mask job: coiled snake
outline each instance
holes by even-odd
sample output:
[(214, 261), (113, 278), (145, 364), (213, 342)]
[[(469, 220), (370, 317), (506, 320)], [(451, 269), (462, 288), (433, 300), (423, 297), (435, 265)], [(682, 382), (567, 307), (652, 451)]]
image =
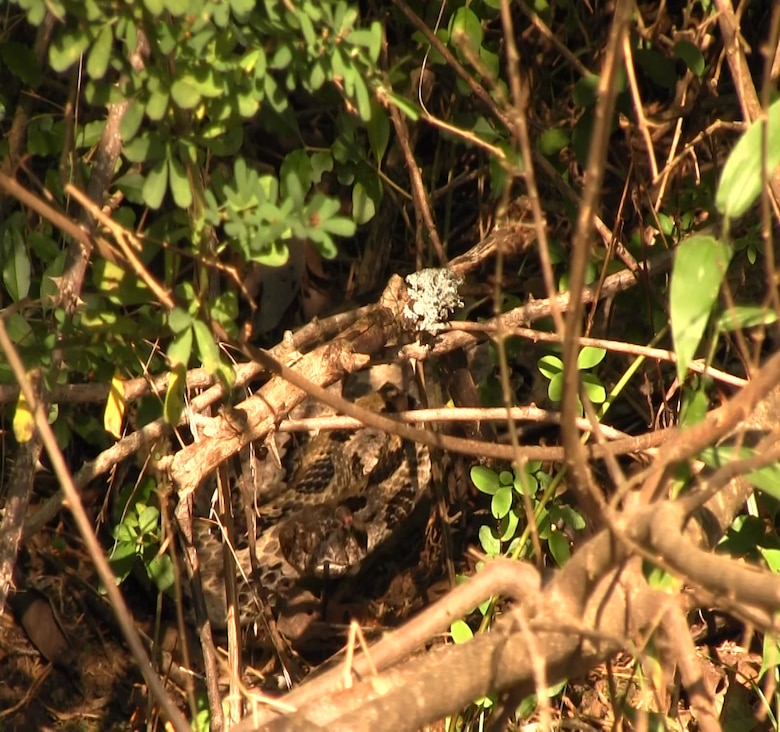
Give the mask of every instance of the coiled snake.
[[(425, 446), (413, 444), (375, 429), (365, 428), (353, 432), (339, 430), (319, 433), (303, 447), (297, 464), (286, 481), (267, 459), (262, 467), (257, 502), (256, 570), (253, 575), (248, 545), (233, 551), (237, 573), (241, 624), (250, 624), (257, 615), (255, 583), (259, 583), (271, 599), (291, 594), (297, 585), (328, 577), (339, 577), (356, 572), (365, 559), (394, 534), (425, 494), (431, 479), (430, 453)], [(222, 545), (214, 531), (214, 523), (201, 519), (195, 525), (207, 611), (213, 626), (225, 627), (226, 619)], [(377, 393), (359, 400), (362, 406), (375, 409), (384, 403)]]

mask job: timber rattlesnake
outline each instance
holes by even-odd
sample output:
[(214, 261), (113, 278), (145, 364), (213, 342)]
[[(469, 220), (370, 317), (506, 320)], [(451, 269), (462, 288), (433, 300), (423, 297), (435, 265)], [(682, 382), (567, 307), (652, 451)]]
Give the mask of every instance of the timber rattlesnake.
[[(427, 448), (371, 428), (364, 428), (354, 432), (340, 430), (320, 433), (305, 443), (297, 465), (286, 482), (269, 457), (264, 460), (256, 483), (261, 483), (256, 498), (256, 570), (253, 574), (248, 546), (233, 550), (239, 591), (239, 608), (242, 626), (250, 623), (260, 614), (254, 584), (260, 584), (270, 599), (289, 595), (299, 586), (324, 577), (339, 577), (356, 572), (363, 561), (395, 533), (400, 524), (408, 517), (428, 488), (431, 476), (430, 455)], [(225, 627), (226, 619), (222, 546), (212, 521), (198, 519), (195, 526), (207, 612), (213, 625), (219, 628)], [(375, 393), (358, 401), (361, 405), (378, 411), (378, 406), (386, 406), (379, 395)]]

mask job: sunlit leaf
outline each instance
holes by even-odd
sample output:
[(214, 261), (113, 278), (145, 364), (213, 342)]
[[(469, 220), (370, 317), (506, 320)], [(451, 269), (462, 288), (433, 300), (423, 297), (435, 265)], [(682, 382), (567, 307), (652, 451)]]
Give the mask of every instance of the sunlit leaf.
[(193, 321), (193, 327), (195, 338), (200, 356), (204, 367), (208, 373), (212, 374), (216, 372), (220, 364), (219, 351), (212, 334), (206, 324), (199, 320)]
[(178, 424), (184, 409), (184, 396), (186, 384), (186, 368), (181, 362), (172, 368), (164, 402), (163, 414), (165, 422), (172, 426)]
[(470, 471), (470, 476), (473, 483), (480, 492), (493, 496), (500, 486), (498, 474), (489, 468), (479, 465), (474, 465)]
[(184, 209), (188, 208), (192, 203), (192, 193), (189, 179), (184, 166), (180, 160), (174, 155), (169, 162), (169, 179), (172, 195), (177, 206)]
[(20, 444), (29, 442), (32, 438), (35, 430), (34, 417), (30, 405), (21, 389), (20, 390), (14, 414), (13, 421), (13, 431), (16, 441)]
[(453, 642), (457, 644), (465, 643), (473, 638), (473, 633), (471, 629), (465, 621), (458, 619), (451, 624), (450, 631)]
[(52, 69), (57, 72), (65, 71), (77, 62), (90, 45), (90, 38), (86, 30), (64, 31), (57, 33), (49, 48), (49, 59)]
[(571, 550), (569, 542), (565, 535), (559, 531), (554, 531), (547, 540), (550, 552), (557, 564), (561, 567), (565, 565), (571, 555)]
[(142, 190), (143, 200), (149, 208), (158, 209), (161, 205), (164, 198), (168, 182), (168, 165), (167, 160), (161, 160), (156, 162), (147, 175)]
[(200, 102), (201, 96), (200, 91), (189, 77), (176, 78), (171, 86), (171, 96), (178, 106), (183, 109), (192, 109)]
[(110, 383), (109, 393), (104, 411), (104, 427), (108, 433), (118, 439), (122, 436), (122, 427), (126, 406), (124, 387), (124, 383), (120, 376), (120, 372), (116, 369), (114, 375)]
[(578, 355), (577, 362), (577, 366), (579, 370), (590, 369), (599, 364), (604, 358), (606, 354), (606, 349), (588, 346), (583, 348)]
[[(723, 169), (716, 196), (716, 204), (719, 211), (728, 218), (740, 217), (756, 200), (761, 190), (763, 161), (762, 138), (764, 128), (762, 122), (756, 121), (740, 139), (730, 154)], [(766, 122), (767, 128), (767, 139), (765, 164), (767, 177), (771, 176), (780, 163), (780, 99), (770, 106)]]
[(512, 506), (513, 492), (511, 485), (501, 485), (493, 496), (491, 502), (491, 513), (496, 518), (501, 518), (508, 514)]
[(88, 75), (94, 79), (101, 79), (105, 74), (111, 59), (111, 55), (114, 37), (113, 36), (113, 28), (111, 24), (105, 24), (101, 29), (96, 40), (92, 46), (87, 57), (86, 70)]
[(680, 381), (684, 381), (687, 374), (688, 365), (698, 347), (716, 300), (732, 254), (730, 245), (708, 235), (695, 235), (680, 243), (676, 252), (670, 288), (670, 315), (674, 344), (677, 357), (677, 370)]

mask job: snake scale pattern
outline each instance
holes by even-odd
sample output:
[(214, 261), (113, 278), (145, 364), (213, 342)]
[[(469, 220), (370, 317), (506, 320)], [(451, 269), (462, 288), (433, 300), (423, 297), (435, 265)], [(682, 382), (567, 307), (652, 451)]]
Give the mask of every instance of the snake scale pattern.
[[(313, 437), (302, 447), (295, 467), (286, 475), (267, 457), (260, 467), (259, 486), (256, 496), (256, 571), (252, 570), (248, 545), (233, 549), (239, 592), (239, 610), (242, 625), (252, 624), (260, 612), (256, 587), (260, 584), (270, 601), (293, 594), (297, 587), (329, 577), (334, 578), (357, 572), (364, 560), (371, 555), (400, 528), (427, 490), (431, 477), (430, 455), (427, 448), (371, 428), (365, 428), (352, 432), (339, 430), (321, 433)], [(198, 519), (195, 528), (207, 611), (213, 627), (225, 628), (226, 610), (222, 544), (213, 520)], [(362, 406), (379, 411), (387, 408), (386, 402), (375, 393), (357, 400)]]

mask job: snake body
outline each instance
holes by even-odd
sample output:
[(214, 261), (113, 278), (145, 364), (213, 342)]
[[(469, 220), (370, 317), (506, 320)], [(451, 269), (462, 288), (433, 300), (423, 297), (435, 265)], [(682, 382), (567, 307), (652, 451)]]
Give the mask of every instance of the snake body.
[[(233, 550), (239, 590), (240, 623), (249, 624), (257, 617), (259, 610), (255, 588), (260, 585), (271, 600), (293, 593), (297, 585), (307, 585), (327, 577), (334, 578), (357, 572), (363, 562), (397, 531), (427, 490), (431, 476), (430, 454), (425, 446), (414, 444), (375, 429), (365, 428), (354, 432), (338, 431), (319, 433), (303, 447), (297, 466), (288, 477), (266, 464), (261, 471), (265, 484), (261, 485), (258, 499), (255, 553), (257, 568), (253, 573), (249, 545)], [(199, 520), (195, 525), (207, 611), (212, 624), (219, 629), (226, 625), (226, 611), (222, 545), (213, 529), (213, 522)], [(375, 407), (378, 399), (375, 394), (363, 401)]]

